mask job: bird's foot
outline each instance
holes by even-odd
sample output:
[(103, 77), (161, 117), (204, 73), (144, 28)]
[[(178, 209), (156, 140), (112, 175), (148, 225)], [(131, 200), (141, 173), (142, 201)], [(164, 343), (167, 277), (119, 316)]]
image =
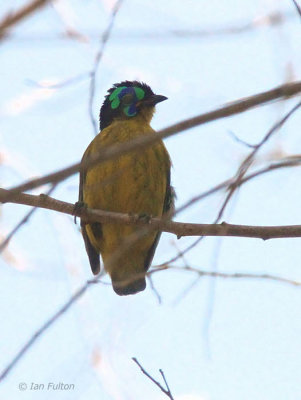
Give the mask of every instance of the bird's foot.
[(135, 222), (141, 221), (145, 223), (150, 223), (150, 221), (152, 218), (152, 216), (145, 213), (143, 213), (135, 214), (130, 212), (129, 214), (128, 212), (129, 217)]
[(152, 217), (151, 215), (144, 213), (139, 213), (138, 216), (138, 220), (141, 221), (142, 221), (148, 224), (151, 221)]
[[(73, 214), (76, 214), (81, 212), (81, 210), (86, 209), (87, 209), (87, 204), (83, 201), (79, 201), (74, 204)], [(77, 219), (77, 215), (74, 215), (74, 223), (76, 224), (77, 222), (76, 217)]]

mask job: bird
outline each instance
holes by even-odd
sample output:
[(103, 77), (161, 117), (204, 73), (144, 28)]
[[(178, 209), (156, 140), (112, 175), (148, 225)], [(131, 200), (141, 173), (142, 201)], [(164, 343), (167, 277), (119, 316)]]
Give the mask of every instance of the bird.
[[(98, 209), (149, 218), (154, 217), (166, 217), (171, 218), (175, 196), (170, 181), (171, 160), (168, 152), (162, 140), (158, 140), (149, 147), (119, 156), (119, 158), (106, 161), (80, 170), (79, 202), (90, 209)], [(100, 271), (100, 254), (103, 262), (104, 269), (110, 276), (112, 283), (113, 289), (119, 296), (135, 294), (142, 291), (146, 288), (146, 274), (150, 266), (162, 232), (150, 230), (141, 234), (141, 226), (112, 223), (86, 222), (81, 219), (81, 230), (92, 271), (96, 276)], [(100, 131), (88, 146), (82, 158), (81, 165), (85, 164), (91, 158), (104, 149), (117, 144), (122, 144), (144, 135), (156, 134), (150, 124), (157, 104), (168, 99), (164, 96), (155, 94), (149, 86), (143, 82), (126, 80), (115, 84), (109, 89), (100, 110), (99, 119), (100, 125)], [(127, 240), (140, 232), (140, 237), (127, 246)], [(119, 249), (123, 250), (120, 257), (111, 258)]]

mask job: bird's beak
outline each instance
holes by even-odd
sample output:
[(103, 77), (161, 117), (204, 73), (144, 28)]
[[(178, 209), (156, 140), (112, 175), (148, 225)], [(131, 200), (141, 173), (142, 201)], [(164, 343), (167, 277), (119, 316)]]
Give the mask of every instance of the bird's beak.
[(168, 99), (167, 97), (162, 95), (157, 95), (155, 94), (146, 100), (142, 100), (141, 103), (141, 105), (150, 106), (154, 106), (158, 103), (164, 101)]

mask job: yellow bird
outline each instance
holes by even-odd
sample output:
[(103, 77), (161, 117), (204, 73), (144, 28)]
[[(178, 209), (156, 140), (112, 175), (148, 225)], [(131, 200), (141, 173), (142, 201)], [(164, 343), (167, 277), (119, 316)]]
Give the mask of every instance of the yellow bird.
[[(129, 214), (135, 214), (159, 217), (169, 214), (173, 207), (173, 190), (170, 184), (170, 169), (171, 165), (169, 154), (161, 140), (148, 148), (123, 155), (117, 159), (96, 165), (80, 173), (79, 201), (84, 203), (89, 208)], [(130, 245), (126, 244), (135, 233), (141, 234), (141, 226), (107, 223), (103, 224), (97, 223), (86, 224), (81, 220), (82, 232), (92, 271), (97, 275), (100, 271), (100, 261), (99, 254), (101, 254), (105, 270), (110, 274), (114, 291), (119, 295), (126, 295), (138, 293), (146, 288), (145, 275), (151, 264), (161, 233), (154, 231), (147, 232)], [(100, 150), (113, 145), (128, 142), (142, 135), (156, 134), (150, 125), (155, 109), (156, 104), (168, 99), (164, 96), (154, 94), (150, 87), (144, 83), (136, 81), (124, 81), (113, 86), (108, 92), (100, 111), (100, 132), (90, 144), (83, 155), (82, 162), (87, 161), (91, 156), (95, 156)], [(116, 258), (119, 249), (121, 256)]]

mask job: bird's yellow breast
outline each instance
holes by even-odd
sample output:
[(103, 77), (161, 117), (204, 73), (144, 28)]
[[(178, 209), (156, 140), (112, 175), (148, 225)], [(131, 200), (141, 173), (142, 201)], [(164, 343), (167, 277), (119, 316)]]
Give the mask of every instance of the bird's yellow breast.
[[(170, 165), (170, 159), (163, 142), (160, 141), (145, 149), (123, 155), (117, 159), (94, 166), (87, 171), (83, 187), (83, 199), (89, 208), (101, 209), (116, 212), (126, 213), (145, 214), (153, 216), (162, 216), (167, 187)], [(151, 133), (156, 134), (149, 125), (149, 124), (137, 119), (126, 121), (116, 121), (106, 128), (91, 142), (84, 155), (84, 159), (95, 154), (101, 149), (119, 143), (130, 141), (138, 136)], [(120, 245), (124, 239), (134, 231), (137, 227), (118, 224), (103, 224), (102, 229), (102, 237), (96, 238), (91, 228), (87, 225), (87, 233), (92, 244), (102, 255), (104, 260)], [(152, 232), (135, 246), (135, 250), (143, 254), (152, 244), (157, 232)]]

